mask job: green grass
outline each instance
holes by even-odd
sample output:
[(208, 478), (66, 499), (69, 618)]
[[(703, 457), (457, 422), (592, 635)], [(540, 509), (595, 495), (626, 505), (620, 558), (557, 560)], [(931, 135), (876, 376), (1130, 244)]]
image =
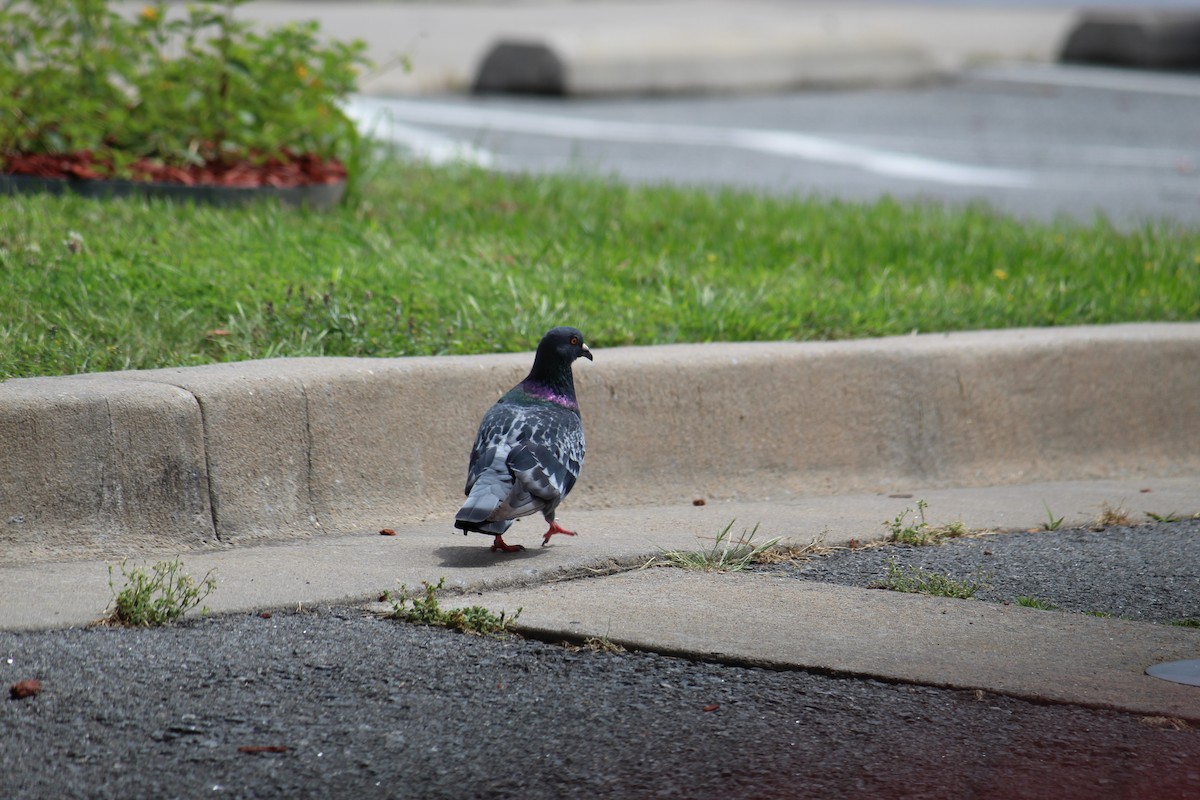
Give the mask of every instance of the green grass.
[(1018, 596), (1016, 600), (1018, 606), (1038, 609), (1043, 610), (1057, 610), (1059, 607), (1053, 603), (1030, 596)]
[(327, 214), (264, 206), (220, 210), (158, 201), (91, 201), (68, 197), (0, 197), (0, 377), (188, 365), (274, 356), (340, 355), (381, 356), (508, 351), (531, 348), (546, 329), (561, 322), (578, 325), (597, 346), (723, 340), (815, 340), (938, 331), (1132, 321), (1200, 319), (1200, 231), (1154, 225), (1126, 234), (1102, 224), (1023, 224), (979, 209), (949, 210), (887, 201), (866, 205), (766, 198), (748, 193), (626, 187), (597, 179), (513, 177), (464, 168), (435, 168), (386, 162), (367, 177), (358, 203)]

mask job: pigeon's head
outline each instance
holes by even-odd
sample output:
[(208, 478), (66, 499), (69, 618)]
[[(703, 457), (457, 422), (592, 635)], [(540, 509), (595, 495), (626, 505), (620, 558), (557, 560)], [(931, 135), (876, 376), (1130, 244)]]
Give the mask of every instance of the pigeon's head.
[(589, 360), (593, 359), (592, 353), (584, 341), (583, 334), (578, 330), (572, 327), (563, 326), (552, 329), (545, 334), (538, 347), (535, 361), (552, 362), (569, 365), (581, 356)]

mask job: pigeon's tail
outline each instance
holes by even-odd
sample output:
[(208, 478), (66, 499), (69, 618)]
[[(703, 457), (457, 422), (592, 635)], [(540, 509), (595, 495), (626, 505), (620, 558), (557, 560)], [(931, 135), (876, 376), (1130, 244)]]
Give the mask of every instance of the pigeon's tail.
[(456, 514), (455, 527), (463, 530), (495, 535), (503, 534), (512, 525), (512, 519), (490, 520), (510, 492), (510, 487), (500, 480), (490, 480), (486, 473), (477, 480), (465, 502)]

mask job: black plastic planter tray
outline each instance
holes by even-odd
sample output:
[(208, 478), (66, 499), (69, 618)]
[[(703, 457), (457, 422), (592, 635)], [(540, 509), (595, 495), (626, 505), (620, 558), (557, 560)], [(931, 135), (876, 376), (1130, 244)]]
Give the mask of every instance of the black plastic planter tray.
[(180, 201), (225, 206), (236, 206), (264, 199), (276, 199), (284, 205), (296, 207), (304, 206), (314, 210), (326, 210), (338, 204), (345, 193), (345, 181), (332, 184), (318, 184), (284, 188), (268, 187), (234, 187), (111, 180), (60, 179), (13, 175), (0, 175), (0, 196), (40, 192), (54, 194), (71, 193), (93, 198), (156, 197)]

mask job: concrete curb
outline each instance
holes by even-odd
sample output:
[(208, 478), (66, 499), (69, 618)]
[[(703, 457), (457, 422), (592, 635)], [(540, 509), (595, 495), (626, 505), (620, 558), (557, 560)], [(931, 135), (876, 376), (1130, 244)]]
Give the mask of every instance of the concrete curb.
[[(362, 38), (374, 63), (393, 66), (364, 76), (360, 89), (365, 94), (402, 95), (463, 91), (476, 84), (499, 90), (521, 73), (528, 76), (512, 85), (536, 89), (570, 94), (761, 90), (806, 86), (888, 85), (933, 79), (968, 64), (992, 60), (1054, 60), (1077, 14), (1071, 10), (950, 8), (944, 5), (847, 5), (834, 2), (777, 3), (770, 0), (676, 0), (560, 2), (537, 0), (498, 3), (428, 2), (382, 3), (359, 0), (324, 4), (261, 0), (238, 9), (239, 18), (269, 26), (315, 18), (327, 37), (343, 40)], [(526, 48), (489, 61), (488, 54), (515, 44)], [(141, 2), (125, 2), (126, 14), (138, 14)], [(412, 69), (395, 66), (399, 58), (407, 59)]]
[[(596, 348), (597, 362), (576, 368), (590, 455), (570, 506), (575, 509), (686, 503), (697, 497), (748, 501), (923, 485), (930, 488), (1197, 472), (1200, 459), (1200, 324), (1133, 325), (928, 335), (842, 342)], [(459, 501), (469, 446), (482, 411), (528, 369), (528, 353), (493, 356), (396, 359), (284, 359), (180, 369), (12, 380), (0, 388), (0, 564), (114, 556), (134, 550), (241, 545), (358, 531), (449, 515)]]

